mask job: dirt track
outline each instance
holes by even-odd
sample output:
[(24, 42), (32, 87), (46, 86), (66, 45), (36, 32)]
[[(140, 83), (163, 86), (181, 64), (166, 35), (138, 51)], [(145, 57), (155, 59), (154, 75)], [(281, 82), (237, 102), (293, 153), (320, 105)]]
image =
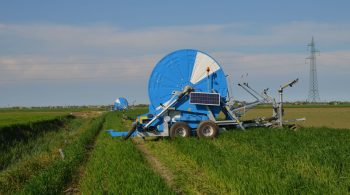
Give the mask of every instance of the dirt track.
[(135, 144), (139, 151), (141, 151), (143, 155), (149, 164), (154, 170), (156, 172), (164, 179), (169, 186), (171, 188), (178, 194), (182, 194), (181, 190), (176, 188), (175, 188), (173, 180), (174, 177), (171, 171), (165, 166), (154, 156), (148, 150), (145, 146), (143, 142), (143, 141), (134, 139)]

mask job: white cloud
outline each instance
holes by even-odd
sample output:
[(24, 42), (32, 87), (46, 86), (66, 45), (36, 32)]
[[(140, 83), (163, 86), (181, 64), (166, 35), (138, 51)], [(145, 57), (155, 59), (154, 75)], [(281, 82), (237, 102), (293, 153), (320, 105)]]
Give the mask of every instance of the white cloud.
[[(276, 73), (284, 75), (293, 74), (302, 72), (306, 70), (308, 71), (309, 63), (304, 57), (307, 57), (306, 53), (262, 53), (258, 54), (238, 53), (222, 52), (213, 53), (213, 55), (223, 65), (224, 69), (230, 72), (239, 72), (243, 73), (248, 72), (257, 72), (261, 74), (269, 75), (275, 75)], [(350, 74), (350, 50), (348, 51), (344, 51), (324, 52), (320, 55), (316, 57), (317, 64), (319, 71), (326, 72), (333, 74), (337, 74), (339, 72), (343, 74)]]
[(146, 79), (152, 69), (155, 57), (149, 56), (140, 56), (124, 60), (116, 58), (102, 59), (98, 59), (89, 57), (83, 58), (79, 58), (63, 59), (55, 57), (25, 56), (18, 56), (16, 57), (0, 57), (0, 67), (1, 69), (0, 74), (1, 80), (42, 79), (76, 79), (91, 78), (103, 80), (105, 78), (113, 79), (121, 81), (130, 80), (137, 78), (141, 78)]
[[(56, 79), (83, 78), (114, 78), (119, 81), (130, 81), (136, 78), (143, 79), (146, 81), (155, 64), (162, 57), (160, 53), (155, 55), (130, 57), (126, 59), (115, 58), (101, 59), (93, 57), (64, 59), (52, 57), (36, 57), (32, 56), (28, 57), (23, 56), (15, 57), (0, 57), (0, 64), (1, 70), (0, 75), (2, 80), (10, 79), (58, 78)], [(305, 62), (305, 54), (301, 53), (268, 54), (270, 53), (251, 54), (236, 52), (213, 52), (211, 55), (218, 60), (227, 74), (238, 73), (242, 74), (249, 73), (271, 76), (278, 74), (282, 75), (295, 74), (308, 70), (308, 66)], [(350, 74), (350, 51), (339, 51), (337, 52), (326, 52), (317, 57), (319, 70), (325, 72), (331, 71), (333, 74), (337, 74), (337, 72)]]
[(331, 74), (335, 74), (340, 73), (350, 75), (350, 51), (336, 51), (332, 52), (323, 52), (318, 56), (317, 57), (317, 61), (319, 65), (319, 69), (323, 71), (327, 72)]
[[(77, 78), (91, 78), (102, 80), (109, 78), (113, 78), (115, 82), (131, 82), (137, 79), (146, 82), (155, 63), (171, 51), (183, 48), (197, 48), (207, 52), (222, 64), (225, 71), (230, 74), (243, 74), (248, 73), (255, 76), (257, 80), (265, 79), (266, 85), (274, 83), (273, 78), (277, 75), (281, 77), (294, 77), (301, 74), (308, 75), (308, 65), (304, 63), (307, 56), (306, 44), (314, 35), (318, 45), (324, 51), (317, 58), (319, 73), (329, 75), (328, 80), (332, 83), (332, 75), (350, 75), (350, 48), (343, 47), (350, 44), (350, 24), (299, 22), (294, 22), (285, 24), (263, 26), (251, 23), (247, 24), (239, 23), (233, 24), (153, 27), (144, 29), (126, 30), (115, 26), (105, 25), (80, 26), (47, 24), (0, 24), (0, 80), (43, 79), (49, 78), (67, 80)], [(349, 81), (348, 76), (343, 79)], [(8, 51), (8, 47), (13, 49)]]
[(314, 23), (310, 22), (294, 22), (286, 24), (265, 26), (262, 27), (255, 24), (244, 25), (240, 24), (204, 25), (180, 26), (169, 26), (130, 30), (124, 30), (118, 27), (106, 25), (78, 26), (66, 25), (43, 24), (31, 25), (7, 24), (2, 24), (0, 30), (0, 34), (6, 34), (14, 39), (18, 38), (31, 39), (43, 43), (49, 44), (52, 48), (59, 47), (68, 49), (72, 47), (86, 50), (88, 49), (83, 47), (102, 48), (113, 48), (121, 50), (126, 49), (131, 49), (142, 50), (143, 52), (150, 51), (149, 52), (186, 46), (188, 47), (211, 48), (237, 48), (242, 46), (247, 47), (263, 47), (293, 44), (299, 43), (301, 47), (313, 35), (324, 43), (349, 43), (350, 25), (346, 24)]

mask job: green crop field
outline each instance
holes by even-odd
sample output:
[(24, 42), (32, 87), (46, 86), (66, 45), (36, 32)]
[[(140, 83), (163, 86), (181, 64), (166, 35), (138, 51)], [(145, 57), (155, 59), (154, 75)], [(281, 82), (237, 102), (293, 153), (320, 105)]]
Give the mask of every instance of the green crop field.
[[(172, 192), (159, 175), (153, 172), (141, 154), (137, 149), (131, 140), (125, 141), (121, 140), (121, 138), (111, 138), (107, 133), (102, 132), (97, 139), (95, 148), (91, 155), (90, 160), (87, 165), (79, 184), (79, 188), (83, 194), (102, 194), (106, 193), (117, 194), (133, 194), (137, 193), (152, 194), (168, 194)], [(114, 112), (107, 115), (104, 129), (108, 129), (112, 128), (120, 130), (125, 130), (128, 125), (129, 121), (123, 121), (121, 112)]]
[(39, 121), (46, 120), (50, 119), (67, 114), (67, 112), (24, 112), (16, 111), (6, 112), (2, 111), (4, 112), (0, 112), (0, 126), (5, 126), (15, 124), (21, 124), (30, 122), (34, 122)]
[[(112, 129), (126, 132), (131, 126), (131, 118), (146, 112), (146, 107), (120, 112), (97, 113), (86, 110), (70, 115), (70, 110), (0, 111), (0, 117), (5, 125), (0, 126), (0, 194), (58, 194), (62, 193), (97, 194), (239, 194), (350, 194), (350, 134), (348, 118), (350, 110), (346, 107), (302, 108), (286, 107), (286, 118), (306, 117), (307, 121), (300, 124), (306, 127), (298, 130), (257, 128), (245, 131), (231, 130), (223, 132), (215, 140), (192, 138), (171, 140), (165, 138), (160, 140), (135, 138), (125, 141), (120, 138), (112, 138), (103, 130)], [(246, 114), (245, 118), (252, 118), (263, 115), (270, 116), (271, 109), (260, 108)], [(16, 122), (12, 117), (24, 119)]]
[[(306, 121), (297, 123), (301, 125), (307, 127), (318, 127), (341, 128), (350, 128), (350, 107), (315, 107), (307, 108), (297, 106), (299, 107), (289, 107), (285, 108), (285, 119), (306, 118)], [(246, 113), (244, 119), (249, 119), (264, 116), (269, 118), (272, 114), (272, 108), (261, 108), (259, 109), (254, 109)]]
[(173, 141), (165, 140), (157, 142), (146, 142), (147, 148), (173, 172), (176, 188), (180, 188), (183, 192), (191, 194), (203, 193), (208, 194), (235, 194), (239, 193), (258, 194), (292, 194), (296, 193), (333, 194), (342, 194), (349, 193), (350, 181), (350, 148), (349, 144), (350, 138), (350, 132), (344, 130), (322, 129), (303, 129), (297, 132), (278, 129), (253, 129), (246, 132), (236, 131), (222, 133), (217, 140), (192, 139), (181, 139)]
[(84, 108), (70, 109), (72, 108), (66, 109), (61, 108), (55, 109), (50, 109), (44, 108), (46, 109), (0, 109), (0, 127), (15, 124), (26, 124), (26, 123), (52, 119), (61, 116), (67, 115), (73, 113), (85, 113), (98, 112), (102, 110), (92, 109), (82, 109)]

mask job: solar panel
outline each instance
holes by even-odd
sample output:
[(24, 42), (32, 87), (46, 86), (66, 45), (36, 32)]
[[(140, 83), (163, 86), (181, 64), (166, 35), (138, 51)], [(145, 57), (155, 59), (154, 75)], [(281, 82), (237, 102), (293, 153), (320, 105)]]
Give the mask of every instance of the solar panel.
[(191, 93), (190, 94), (190, 104), (208, 105), (214, 105), (219, 106), (220, 104), (220, 94), (218, 93), (209, 93), (197, 92), (193, 92)]

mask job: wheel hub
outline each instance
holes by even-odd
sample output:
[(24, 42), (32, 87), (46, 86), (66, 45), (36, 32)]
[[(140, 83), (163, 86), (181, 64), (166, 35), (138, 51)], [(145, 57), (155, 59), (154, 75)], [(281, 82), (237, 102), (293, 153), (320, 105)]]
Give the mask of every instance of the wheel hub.
[(214, 131), (213, 127), (212, 127), (208, 125), (208, 127), (207, 125), (204, 129), (203, 127), (203, 135), (207, 137), (212, 136), (214, 132)]
[(184, 128), (180, 128), (176, 129), (176, 134), (182, 137), (185, 137), (186, 136), (186, 132)]

